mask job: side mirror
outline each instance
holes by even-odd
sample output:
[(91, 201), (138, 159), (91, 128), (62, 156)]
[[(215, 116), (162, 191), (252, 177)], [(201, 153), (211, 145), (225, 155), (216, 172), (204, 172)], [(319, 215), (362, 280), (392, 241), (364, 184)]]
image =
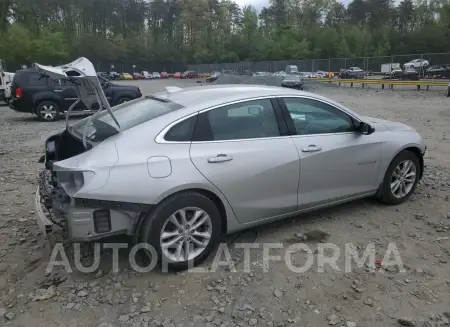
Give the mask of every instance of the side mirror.
[(358, 130), (361, 134), (368, 135), (372, 134), (375, 130), (372, 126), (366, 123), (362, 122), (361, 122), (359, 126)]
[(103, 82), (102, 81), (101, 86), (103, 88), (107, 88), (109, 86), (109, 82), (105, 82), (107, 81)]

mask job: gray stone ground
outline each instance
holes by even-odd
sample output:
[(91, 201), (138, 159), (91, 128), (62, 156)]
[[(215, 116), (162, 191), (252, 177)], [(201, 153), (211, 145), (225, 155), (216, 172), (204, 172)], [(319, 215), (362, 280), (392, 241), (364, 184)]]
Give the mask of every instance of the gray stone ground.
[[(399, 121), (412, 125), (422, 134), (428, 147), (425, 177), (410, 200), (401, 206), (388, 207), (372, 200), (363, 200), (257, 228), (226, 238), (236, 264), (236, 273), (219, 268), (216, 272), (166, 274), (155, 272), (137, 274), (126, 267), (126, 253), (121, 253), (122, 271), (115, 274), (109, 272), (110, 255), (102, 255), (102, 271), (89, 274), (56, 272), (52, 275), (44, 275), (51, 249), (40, 237), (34, 218), (33, 198), (38, 168), (37, 160), (42, 153), (42, 135), (63, 127), (64, 122), (44, 123), (36, 121), (33, 116), (14, 112), (5, 107), (0, 107), (0, 287), (0, 326), (81, 326), (85, 327), (130, 326), (217, 326), (221, 327), (244, 326), (340, 326), (350, 327), (391, 326), (448, 326), (450, 315), (450, 232), (449, 172), (450, 162), (450, 99), (446, 98), (444, 89), (431, 91), (362, 89), (339, 88), (327, 85), (308, 83), (306, 89), (332, 98), (363, 114)], [(234, 243), (252, 242), (256, 245), (284, 242), (284, 249), (271, 250), (271, 254), (283, 257), (289, 245), (303, 239), (304, 233), (318, 230), (329, 234), (328, 242), (335, 243), (343, 253), (338, 261), (338, 272), (325, 265), (325, 272), (318, 273), (317, 256), (318, 243), (307, 243), (315, 254), (313, 268), (303, 273), (293, 273), (283, 261), (271, 262), (269, 272), (262, 271), (262, 247), (251, 252), (251, 272), (244, 272), (242, 251), (232, 247)], [(384, 270), (353, 266), (352, 272), (344, 272), (345, 246), (349, 241), (363, 251), (371, 241), (376, 245), (377, 258), (382, 259), (389, 243), (395, 241), (406, 270), (402, 273), (394, 269)], [(168, 81), (129, 82), (138, 83), (146, 93), (161, 90), (164, 85), (191, 86), (195, 81)], [(297, 252), (292, 255), (294, 265), (303, 265), (306, 253)], [(212, 258), (202, 266), (211, 267)]]

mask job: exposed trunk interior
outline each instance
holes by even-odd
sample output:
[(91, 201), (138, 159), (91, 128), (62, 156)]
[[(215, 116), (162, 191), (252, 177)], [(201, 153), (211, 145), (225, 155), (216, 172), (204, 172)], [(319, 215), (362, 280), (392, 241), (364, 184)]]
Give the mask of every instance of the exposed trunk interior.
[[(48, 169), (52, 168), (47, 166), (49, 162), (59, 161), (67, 159), (87, 151), (84, 147), (82, 141), (72, 135), (65, 129), (61, 134), (54, 135), (47, 139), (46, 144), (46, 157), (45, 164)], [(53, 140), (55, 143), (54, 149), (49, 149), (47, 145), (52, 142)]]

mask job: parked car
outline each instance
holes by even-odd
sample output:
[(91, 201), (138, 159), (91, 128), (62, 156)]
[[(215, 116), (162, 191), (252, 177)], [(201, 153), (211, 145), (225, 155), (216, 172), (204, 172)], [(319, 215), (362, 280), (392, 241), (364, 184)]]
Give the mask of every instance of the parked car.
[(240, 75), (239, 72), (238, 72), (234, 70), (222, 70), (223, 75), (224, 74), (233, 75)]
[(266, 72), (256, 72), (251, 76), (267, 76)]
[(408, 62), (403, 65), (404, 70), (406, 68), (417, 68), (415, 69), (426, 68), (428, 65), (429, 67), (429, 61), (422, 59), (415, 59)]
[(141, 74), (142, 75), (144, 76), (144, 79), (150, 79), (154, 78), (152, 76), (152, 74), (151, 74), (147, 71), (142, 71)]
[(175, 75), (173, 76), (176, 80), (177, 79), (181, 78), (182, 73), (181, 72), (177, 72), (173, 74)]
[(364, 78), (365, 74), (364, 72), (361, 68), (357, 67), (350, 67), (349, 69), (345, 70), (340, 73), (339, 78), (346, 79), (357, 79)]
[(293, 88), (303, 90), (303, 80), (300, 74), (287, 74), (282, 81), (281, 87)]
[(317, 77), (320, 78), (328, 78), (329, 73), (324, 71), (317, 71), (316, 74)]
[(182, 79), (191, 79), (198, 78), (198, 73), (194, 71), (186, 71), (182, 73), (180, 77)]
[(169, 78), (169, 74), (166, 72), (161, 72), (160, 77), (161, 79), (165, 79)]
[(426, 77), (431, 78), (450, 78), (450, 65), (435, 65), (426, 69), (425, 73)]
[(100, 76), (106, 79), (111, 80), (114, 78), (108, 73), (106, 72), (97, 72), (97, 76)]
[[(38, 73), (35, 69), (26, 69), (17, 71), (12, 82), (11, 87), (12, 97), (9, 103), (9, 107), (16, 111), (35, 114), (41, 121), (54, 121), (58, 119), (61, 114), (67, 111), (70, 107), (78, 98), (76, 91), (72, 82), (65, 80), (53, 80), (46, 76)], [(109, 102), (112, 106), (120, 104), (143, 96), (139, 87), (119, 84), (114, 84), (100, 76), (99, 76), (104, 92)], [(74, 114), (82, 112), (87, 114), (92, 112), (97, 109), (98, 104), (88, 109), (82, 102), (77, 105), (73, 111)]]
[(277, 71), (279, 72), (275, 72), (273, 75), (273, 76), (284, 77), (287, 75), (286, 72), (282, 71)]
[(244, 70), (243, 73), (243, 75), (249, 76), (253, 76), (253, 72), (250, 70)]
[(212, 73), (210, 77), (206, 79), (206, 83), (210, 83), (213, 82), (218, 79), (218, 78), (221, 74), (220, 72), (216, 71)]
[(119, 80), (121, 74), (120, 74), (116, 72), (113, 71), (109, 72), (98, 72), (97, 75), (99, 75), (106, 79), (111, 80)]
[(120, 75), (122, 75), (117, 72), (113, 71), (112, 71), (108, 73), (113, 77), (113, 80), (120, 80)]
[(419, 80), (419, 73), (415, 68), (411, 67), (406, 67), (403, 72), (402, 79), (405, 80)]
[(301, 72), (299, 73), (302, 77), (307, 78), (313, 78), (314, 74), (315, 73), (309, 72)]
[(138, 80), (145, 79), (144, 75), (141, 74), (136, 72), (134, 73), (133, 74), (133, 79)]
[(127, 73), (122, 73), (120, 76), (120, 80), (133, 80), (133, 76), (131, 74)]
[[(40, 159), (46, 166), (39, 178), (35, 199), (37, 219), (43, 235), (52, 235), (56, 225), (71, 233), (63, 233), (73, 241), (91, 241), (122, 234), (134, 236), (134, 241), (150, 245), (152, 258), (173, 269), (184, 269), (200, 264), (220, 244), (221, 236), (321, 208), (332, 206), (366, 197), (375, 197), (390, 205), (402, 204), (411, 196), (423, 174), (426, 146), (417, 131), (404, 124), (363, 116), (330, 99), (315, 94), (278, 87), (240, 85), (192, 87), (186, 89), (168, 88), (166, 92), (143, 98), (103, 112), (90, 121), (81, 119), (62, 132), (49, 137), (45, 142), (45, 153)], [(122, 112), (131, 112), (133, 118), (130, 123), (129, 115)]]

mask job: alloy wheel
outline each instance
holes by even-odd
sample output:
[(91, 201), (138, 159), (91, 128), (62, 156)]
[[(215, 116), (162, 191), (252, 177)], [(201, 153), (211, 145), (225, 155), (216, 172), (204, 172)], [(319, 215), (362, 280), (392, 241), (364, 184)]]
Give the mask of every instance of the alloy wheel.
[(174, 262), (182, 262), (192, 260), (199, 256), (206, 248), (210, 242), (212, 234), (212, 222), (210, 216), (202, 209), (194, 207), (187, 207), (177, 211), (168, 218), (161, 229), (160, 240), (160, 244), (163, 254), (170, 260)]
[(394, 196), (395, 197), (400, 199), (408, 195), (411, 191), (414, 186), (416, 180), (417, 168), (415, 164), (412, 160), (406, 160), (401, 162), (394, 170), (392, 174), (390, 185), (391, 191)]
[(47, 105), (43, 105), (40, 110), (40, 114), (41, 118), (45, 120), (50, 121), (55, 119), (57, 115), (57, 111), (55, 106), (50, 104), (45, 104)]

